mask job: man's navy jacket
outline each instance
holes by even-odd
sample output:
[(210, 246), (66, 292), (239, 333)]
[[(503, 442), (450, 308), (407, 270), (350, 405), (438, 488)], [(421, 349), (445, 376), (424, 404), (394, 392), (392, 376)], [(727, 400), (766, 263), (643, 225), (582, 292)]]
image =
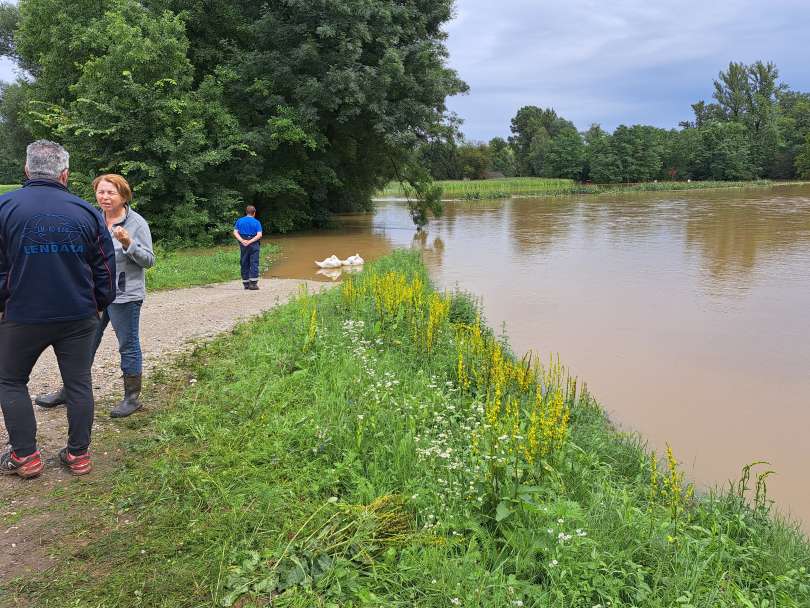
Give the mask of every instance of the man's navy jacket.
[(100, 212), (57, 182), (45, 179), (27, 180), (22, 188), (0, 196), (0, 309), (4, 309), (4, 318), (17, 323), (36, 324), (86, 319), (107, 307), (116, 298), (114, 249), (108, 229)]

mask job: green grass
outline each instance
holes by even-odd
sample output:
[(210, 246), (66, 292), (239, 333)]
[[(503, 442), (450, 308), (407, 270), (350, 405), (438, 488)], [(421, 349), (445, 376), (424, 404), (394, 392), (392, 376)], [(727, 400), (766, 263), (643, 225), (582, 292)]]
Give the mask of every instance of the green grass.
[[(646, 192), (758, 187), (775, 185), (770, 180), (763, 180), (733, 182), (723, 181), (696, 181), (692, 182), (674, 181), (647, 182), (631, 184), (581, 184), (572, 180), (562, 179), (528, 178), (527, 177), (472, 181), (441, 181), (435, 182), (442, 187), (442, 198), (446, 200), (461, 199), (465, 200), (492, 199), (515, 197), (534, 197), (631, 192)], [(381, 192), (379, 196), (398, 197), (405, 196), (404, 190), (398, 182), (392, 182)]]
[[(238, 244), (231, 246), (219, 246), (201, 249), (166, 250), (158, 247), (156, 254), (156, 265), (147, 271), (147, 289), (153, 291), (180, 288), (235, 280), (240, 278), (240, 256)], [(262, 258), (262, 271), (267, 270), (279, 249), (275, 244), (266, 243), (261, 246)]]
[[(180, 369), (178, 380), (156, 387), (165, 405), (152, 421), (136, 416), (124, 423), (141, 429), (128, 435), (129, 463), (109, 478), (109, 491), (94, 498), (108, 511), (78, 555), (38, 578), (21, 581), (10, 593), (36, 607), (167, 607), (229, 606), (320, 607), (623, 607), (664, 608), (801, 607), (810, 605), (810, 546), (795, 528), (771, 517), (762, 482), (750, 508), (743, 489), (691, 498), (680, 493), (679, 468), (662, 466), (663, 484), (639, 438), (616, 431), (587, 391), (574, 386), (555, 362), (520, 380), (498, 381), (498, 369), (521, 369), (485, 327), (477, 339), (477, 307), (464, 294), (452, 297), (445, 317), (442, 302), (412, 280), (427, 281), (425, 269), (413, 254), (398, 251), (351, 280), (355, 295), (335, 290), (319, 296), (302, 296), (198, 350)], [(549, 452), (530, 463), (523, 455), (531, 434), (511, 425), (535, 405), (538, 385), (544, 409), (557, 402), (570, 413), (570, 422), (540, 428)], [(504, 408), (493, 409), (496, 387), (501, 385)], [(403, 293), (417, 294), (412, 304), (398, 302)]]
[(12, 190), (16, 189), (20, 187), (19, 185), (0, 185), (0, 194), (3, 194)]
[[(569, 193), (576, 185), (573, 180), (563, 179), (529, 178), (505, 178), (503, 179), (479, 180), (457, 180), (437, 181), (436, 184), (442, 187), (442, 198), (449, 199), (501, 198), (511, 196), (530, 196), (563, 193)], [(392, 182), (379, 195), (384, 196), (405, 196), (401, 183)]]

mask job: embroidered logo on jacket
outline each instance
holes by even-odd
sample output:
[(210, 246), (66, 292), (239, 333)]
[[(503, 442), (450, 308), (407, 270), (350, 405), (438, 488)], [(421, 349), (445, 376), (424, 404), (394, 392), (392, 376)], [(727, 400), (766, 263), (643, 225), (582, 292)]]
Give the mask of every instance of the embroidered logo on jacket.
[(77, 253), (84, 253), (85, 249), (82, 226), (73, 219), (68, 217), (54, 214), (40, 214), (31, 218), (25, 225), (22, 238), (22, 247), (25, 255)]

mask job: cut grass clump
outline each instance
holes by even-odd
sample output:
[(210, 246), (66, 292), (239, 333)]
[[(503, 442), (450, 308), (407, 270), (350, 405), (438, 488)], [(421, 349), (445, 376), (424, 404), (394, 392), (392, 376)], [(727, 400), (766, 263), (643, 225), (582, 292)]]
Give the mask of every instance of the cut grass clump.
[[(221, 246), (199, 249), (189, 249), (169, 250), (156, 246), (156, 265), (146, 271), (147, 289), (153, 291), (172, 289), (230, 281), (240, 279), (240, 248), (236, 244), (232, 246)], [(266, 242), (262, 247), (262, 273), (268, 269), (279, 250), (278, 246)]]
[(130, 464), (112, 479), (110, 495), (98, 497), (135, 523), (101, 531), (80, 556), (24, 587), (24, 598), (36, 606), (111, 606), (437, 607), (716, 607), (810, 605), (810, 546), (795, 528), (771, 516), (764, 487), (752, 498), (744, 483), (727, 493), (693, 496), (675, 460), (651, 457), (637, 437), (616, 432), (585, 387), (571, 378), (558, 360), (517, 359), (480, 321), (481, 310), (432, 289), (420, 260), (411, 253), (397, 251), (322, 296), (306, 294), (197, 351), (186, 370), (186, 386), (154, 420), (151, 436), (133, 447)]

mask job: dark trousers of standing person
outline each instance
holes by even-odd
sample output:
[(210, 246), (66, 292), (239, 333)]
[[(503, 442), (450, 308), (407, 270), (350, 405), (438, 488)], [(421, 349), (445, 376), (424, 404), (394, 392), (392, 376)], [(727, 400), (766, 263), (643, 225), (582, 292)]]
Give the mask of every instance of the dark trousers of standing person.
[(36, 421), (27, 384), (35, 363), (46, 348), (53, 347), (66, 391), (68, 427), (68, 451), (74, 455), (84, 454), (89, 447), (94, 411), (91, 373), (94, 339), (99, 321), (96, 316), (83, 320), (41, 324), (20, 324), (4, 320), (0, 321), (0, 404), (12, 449), (19, 459), (36, 452)]
[(251, 283), (258, 283), (259, 277), (260, 255), (260, 244), (258, 241), (250, 244), (246, 247), (240, 244), (240, 251), (241, 275), (243, 283), (246, 287)]

